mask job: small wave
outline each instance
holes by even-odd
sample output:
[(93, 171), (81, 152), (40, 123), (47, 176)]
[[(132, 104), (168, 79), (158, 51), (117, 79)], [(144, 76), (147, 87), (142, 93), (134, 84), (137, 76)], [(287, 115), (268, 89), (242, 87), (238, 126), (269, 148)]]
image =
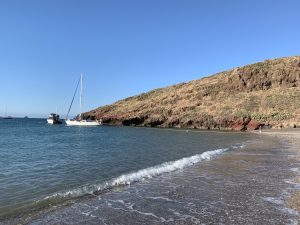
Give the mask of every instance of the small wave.
[(44, 200), (58, 199), (79, 197), (88, 194), (93, 195), (98, 193), (102, 191), (108, 190), (115, 187), (128, 185), (140, 181), (152, 178), (152, 177), (182, 169), (189, 166), (193, 165), (201, 161), (208, 160), (229, 150), (229, 148), (224, 148), (222, 149), (218, 149), (204, 152), (200, 154), (197, 154), (193, 156), (187, 157), (174, 161), (166, 162), (159, 165), (139, 170), (139, 171), (126, 174), (120, 176), (115, 178), (108, 182), (96, 185), (91, 185), (78, 188), (70, 190), (63, 192), (59, 192), (45, 198)]
[(129, 174), (123, 175), (117, 178), (112, 181), (112, 186), (124, 185), (128, 185), (134, 182), (140, 181), (140, 180), (152, 178), (153, 176), (157, 176), (166, 173), (172, 172), (187, 167), (204, 160), (209, 160), (214, 156), (218, 155), (228, 150), (228, 148), (224, 148), (226, 149), (219, 149), (211, 151), (203, 152), (205, 153), (195, 155), (190, 157), (186, 157), (175, 161), (167, 162), (157, 166), (151, 167), (134, 172)]

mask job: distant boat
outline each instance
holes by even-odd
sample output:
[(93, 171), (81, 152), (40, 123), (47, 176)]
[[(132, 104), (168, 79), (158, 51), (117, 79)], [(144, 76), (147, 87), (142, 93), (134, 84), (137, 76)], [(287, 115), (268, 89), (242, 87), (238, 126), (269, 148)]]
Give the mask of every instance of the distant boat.
[(48, 118), (47, 120), (48, 124), (62, 124), (62, 121), (60, 121), (59, 116), (59, 115), (55, 113), (51, 113)]
[(7, 116), (7, 106), (6, 104), (6, 109), (5, 116), (4, 117), (0, 117), (0, 119), (13, 119), (13, 117), (11, 116)]
[[(83, 119), (82, 118), (82, 85), (83, 81), (82, 74), (80, 75), (80, 79), (76, 87), (75, 92), (72, 99), (67, 115), (66, 119), (65, 121), (68, 126), (97, 126), (102, 125), (102, 121), (100, 120), (95, 120), (87, 119), (89, 120)], [(79, 116), (75, 119), (68, 119), (69, 114), (74, 100), (75, 95), (77, 91), (79, 83), (80, 83), (80, 112)]]
[(6, 117), (2, 117), (2, 119), (13, 119), (13, 117), (9, 116), (4, 116)]

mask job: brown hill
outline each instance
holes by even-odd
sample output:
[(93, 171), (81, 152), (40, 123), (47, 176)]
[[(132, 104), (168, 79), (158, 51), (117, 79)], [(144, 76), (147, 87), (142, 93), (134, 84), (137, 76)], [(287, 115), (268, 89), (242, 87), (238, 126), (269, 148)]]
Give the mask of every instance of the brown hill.
[(296, 56), (269, 60), (222, 72), (209, 77), (204, 78), (163, 88), (156, 89), (146, 93), (124, 99), (113, 104), (100, 107), (84, 114), (85, 118), (92, 118), (103, 119), (104, 123), (110, 124), (132, 126), (171, 127), (180, 127), (206, 129), (232, 129), (236, 130), (257, 129), (259, 125), (278, 128), (279, 127), (300, 127), (300, 56)]

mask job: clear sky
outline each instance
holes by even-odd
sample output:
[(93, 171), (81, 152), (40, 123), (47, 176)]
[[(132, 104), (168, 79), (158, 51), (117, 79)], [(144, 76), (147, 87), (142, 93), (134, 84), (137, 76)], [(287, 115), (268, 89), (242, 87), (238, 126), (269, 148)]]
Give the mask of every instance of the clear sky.
[[(45, 117), (57, 107), (61, 116), (66, 115), (80, 72), (84, 73), (84, 86), (83, 107), (85, 111), (134, 95), (156, 88), (196, 79), (231, 68), (271, 58), (299, 55), (300, 49), (300, 0), (295, 0), (143, 0), (0, 0), (0, 115), (4, 114), (7, 104), (8, 114), (15, 116)], [(72, 111), (73, 116), (79, 112), (79, 100), (77, 96)]]

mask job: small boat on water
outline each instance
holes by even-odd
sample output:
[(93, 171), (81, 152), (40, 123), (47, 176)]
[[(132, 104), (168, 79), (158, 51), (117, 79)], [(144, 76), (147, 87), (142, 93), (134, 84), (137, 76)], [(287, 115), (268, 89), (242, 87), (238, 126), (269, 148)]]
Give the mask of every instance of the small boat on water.
[(6, 104), (6, 109), (5, 116), (4, 117), (0, 117), (0, 119), (13, 119), (13, 117), (11, 116), (7, 116), (7, 106)]
[(47, 120), (48, 124), (62, 124), (62, 121), (60, 121), (59, 115), (55, 113), (51, 113), (48, 118)]
[[(102, 125), (102, 121), (100, 120), (82, 119), (82, 87), (83, 82), (82, 73), (78, 82), (69, 108), (66, 119), (65, 121), (68, 126), (98, 126)], [(80, 113), (78, 117), (74, 119), (70, 119), (68, 118), (75, 96), (79, 85), (80, 83)]]
[(13, 117), (9, 116), (3, 116), (5, 117), (0, 117), (0, 119), (13, 119)]

